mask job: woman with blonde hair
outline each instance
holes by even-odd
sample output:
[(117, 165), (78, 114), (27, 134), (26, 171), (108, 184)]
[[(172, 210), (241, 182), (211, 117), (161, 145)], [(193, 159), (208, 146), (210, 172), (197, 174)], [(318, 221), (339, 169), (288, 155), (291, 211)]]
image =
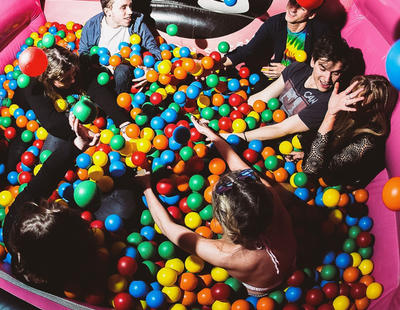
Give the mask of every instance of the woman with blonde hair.
[(315, 177), (321, 177), (329, 184), (339, 184), (360, 187), (367, 185), (385, 166), (385, 143), (390, 131), (390, 119), (398, 98), (398, 94), (385, 77), (377, 75), (368, 75), (366, 76), (357, 76), (353, 78), (350, 86), (342, 92), (338, 93), (339, 84), (336, 85), (329, 102), (325, 117), (317, 132), (304, 133), (299, 136), (304, 151), (293, 153), (288, 158), (292, 160), (303, 158), (303, 172)]

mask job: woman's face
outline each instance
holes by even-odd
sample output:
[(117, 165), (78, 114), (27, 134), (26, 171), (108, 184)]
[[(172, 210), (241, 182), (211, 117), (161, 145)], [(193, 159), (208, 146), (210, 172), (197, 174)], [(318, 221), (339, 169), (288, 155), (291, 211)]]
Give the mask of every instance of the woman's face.
[(54, 81), (54, 86), (58, 88), (65, 89), (67, 89), (71, 87), (75, 82), (76, 75), (78, 70), (75, 68), (71, 68), (70, 70), (66, 72), (62, 79)]

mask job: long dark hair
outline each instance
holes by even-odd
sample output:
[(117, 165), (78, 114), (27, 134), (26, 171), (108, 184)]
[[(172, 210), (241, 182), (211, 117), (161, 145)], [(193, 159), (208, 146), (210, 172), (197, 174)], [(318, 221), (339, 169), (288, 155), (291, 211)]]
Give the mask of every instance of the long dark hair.
[(334, 148), (339, 147), (352, 141), (357, 135), (368, 133), (375, 136), (386, 137), (390, 134), (390, 119), (398, 98), (398, 93), (385, 77), (378, 75), (367, 75), (365, 76), (357, 76), (352, 79), (351, 83), (358, 82), (354, 90), (361, 88), (365, 90), (360, 94), (366, 99), (356, 104), (356, 112), (350, 112), (340, 111), (334, 124), (333, 133), (334, 140), (332, 146)]
[(54, 291), (61, 289), (70, 281), (79, 280), (82, 275), (91, 268), (87, 267), (93, 264), (96, 249), (94, 236), (87, 222), (81, 219), (78, 211), (69, 208), (59, 203), (43, 200), (39, 204), (28, 202), (24, 204), (20, 217), (13, 224), (15, 228), (14, 232), (9, 238), (9, 250), (12, 257), (11, 264), (13, 273), (21, 280), (37, 288)]
[(54, 86), (54, 82), (58, 80), (62, 80), (66, 73), (72, 69), (79, 71), (79, 56), (66, 49), (57, 45), (53, 47), (44, 50), (48, 60), (48, 65), (44, 73), (37, 78), (43, 84), (44, 88), (45, 94), (49, 97), (54, 101), (61, 98), (56, 87)]

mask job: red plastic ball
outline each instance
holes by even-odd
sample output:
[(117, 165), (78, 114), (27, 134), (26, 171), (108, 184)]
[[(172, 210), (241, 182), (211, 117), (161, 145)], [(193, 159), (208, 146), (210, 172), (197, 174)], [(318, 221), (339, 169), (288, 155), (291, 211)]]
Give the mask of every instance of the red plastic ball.
[(8, 127), (4, 132), (4, 136), (8, 139), (10, 140), (14, 138), (15, 138), (16, 134), (16, 129), (13, 127)]
[(350, 296), (354, 299), (360, 299), (365, 297), (366, 295), (366, 291), (367, 287), (365, 284), (361, 283), (353, 283), (351, 286), (350, 292)]
[(361, 232), (357, 235), (356, 242), (359, 247), (364, 248), (370, 246), (373, 240), (372, 235), (368, 232)]
[(175, 206), (171, 206), (167, 208), (167, 210), (172, 217), (177, 220), (181, 220), (182, 218), (182, 214), (179, 208)]
[(19, 62), (19, 66), (22, 72), (27, 75), (31, 77), (35, 77), (40, 75), (46, 70), (48, 63), (47, 57), (43, 50), (37, 47), (29, 47), (23, 51), (20, 55), (18, 60)]
[(117, 266), (118, 272), (123, 276), (132, 277), (136, 272), (138, 267), (137, 262), (133, 258), (128, 256), (124, 256), (119, 259)]
[(228, 299), (231, 293), (231, 291), (230, 286), (224, 283), (216, 283), (211, 289), (211, 293), (213, 297), (217, 300), (223, 301)]
[(105, 226), (104, 227), (104, 222), (100, 220), (95, 220), (91, 222), (90, 226), (91, 228), (95, 228), (99, 229), (104, 230)]
[(253, 164), (257, 161), (258, 157), (258, 153), (252, 149), (246, 149), (243, 153), (243, 157), (249, 162), (252, 164)]
[(27, 171), (22, 171), (18, 176), (18, 182), (21, 184), (29, 183), (31, 181), (32, 177), (31, 173)]
[(243, 114), (238, 110), (235, 110), (231, 112), (229, 116), (232, 121), (234, 121), (236, 119), (241, 119), (243, 118)]
[(229, 96), (229, 104), (234, 107), (236, 107), (240, 105), (243, 101), (243, 98), (237, 94), (233, 94)]
[(162, 101), (162, 95), (160, 93), (156, 92), (154, 92), (150, 97), (150, 102), (155, 105), (157, 105), (161, 103)]
[(136, 151), (131, 155), (131, 160), (134, 165), (138, 166), (142, 166), (146, 161), (146, 154), (144, 152)]
[(110, 146), (107, 144), (100, 144), (96, 147), (96, 151), (101, 151), (106, 153), (107, 154), (111, 152), (112, 151)]
[(75, 181), (76, 177), (76, 175), (73, 170), (69, 170), (65, 173), (64, 177), (68, 182), (72, 182)]
[(249, 77), (250, 73), (250, 72), (249, 68), (248, 68), (244, 66), (240, 68), (239, 73), (240, 77), (245, 79), (245, 78)]
[(81, 214), (81, 218), (86, 221), (89, 222), (91, 222), (93, 220), (93, 216), (91, 212), (89, 211), (83, 211)]
[(339, 288), (337, 283), (328, 283), (323, 286), (322, 290), (327, 298), (329, 299), (333, 299), (338, 296), (339, 292)]
[(119, 293), (114, 297), (113, 301), (114, 307), (117, 310), (128, 310), (133, 309), (134, 304), (134, 300), (132, 296), (130, 294), (126, 293)]
[(228, 117), (221, 117), (218, 122), (218, 125), (221, 130), (227, 131), (231, 131), (232, 129), (232, 120)]
[(194, 142), (197, 142), (201, 140), (202, 136), (196, 128), (191, 128), (190, 131), (190, 140)]
[(287, 285), (290, 286), (301, 286), (303, 283), (305, 279), (305, 273), (301, 270), (296, 270), (289, 278), (287, 281)]
[(219, 62), (221, 59), (221, 54), (219, 52), (215, 51), (214, 51), (209, 54), (209, 55), (214, 61)]
[(177, 126), (174, 124), (169, 124), (165, 126), (164, 131), (165, 136), (169, 138), (172, 137), (173, 132)]
[(24, 152), (21, 156), (21, 162), (25, 165), (29, 167), (31, 167), (35, 162), (35, 155), (33, 153), (29, 152)]
[(40, 151), (41, 150), (43, 146), (44, 142), (43, 140), (38, 140), (40, 139), (36, 140), (33, 142), (33, 146), (37, 147)]
[(179, 202), (179, 209), (185, 214), (190, 213), (188, 212), (192, 212), (192, 211), (189, 207), (187, 203), (187, 197), (182, 198)]
[(312, 306), (316, 306), (320, 305), (323, 301), (324, 300), (324, 296), (323, 292), (320, 289), (314, 288), (307, 291), (305, 299), (306, 303)]
[(187, 128), (188, 129), (190, 129), (191, 128), (189, 122), (185, 120), (181, 120), (176, 123), (177, 128), (179, 126), (183, 126)]
[(106, 124), (106, 121), (104, 117), (99, 117), (97, 118), (93, 121), (93, 124), (100, 129), (105, 128)]
[(22, 163), (21, 162), (18, 162), (17, 166), (16, 164), (16, 171), (19, 173), (23, 171), (22, 167)]
[(243, 104), (239, 105), (238, 109), (242, 114), (246, 115), (252, 111), (252, 107), (249, 104), (245, 103), (241, 103)]
[(346, 283), (340, 283), (339, 288), (339, 295), (343, 295), (348, 296), (350, 295), (350, 286)]
[(167, 178), (163, 178), (157, 182), (156, 188), (159, 194), (169, 196), (167, 195), (171, 195), (174, 192), (175, 188), (175, 186), (172, 180)]
[(72, 27), (72, 30), (75, 32), (80, 29), (82, 29), (82, 25), (80, 24), (75, 23)]

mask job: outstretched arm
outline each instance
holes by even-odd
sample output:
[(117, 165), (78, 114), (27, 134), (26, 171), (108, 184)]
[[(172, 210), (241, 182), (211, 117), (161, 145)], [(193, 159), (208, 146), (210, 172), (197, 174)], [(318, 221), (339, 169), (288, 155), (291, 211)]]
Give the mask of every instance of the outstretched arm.
[(196, 120), (196, 118), (192, 115), (191, 119), (196, 129), (202, 134), (206, 136), (209, 141), (213, 142), (222, 157), (227, 163), (231, 171), (237, 170), (241, 170), (250, 168), (231, 147), (226, 141), (213, 131), (209, 127), (203, 123)]
[(248, 104), (252, 106), (256, 100), (261, 100), (266, 102), (272, 98), (277, 98), (283, 91), (285, 86), (285, 82), (282, 76), (280, 74), (279, 78), (267, 87), (261, 91), (255, 94), (254, 94), (248, 98)]

